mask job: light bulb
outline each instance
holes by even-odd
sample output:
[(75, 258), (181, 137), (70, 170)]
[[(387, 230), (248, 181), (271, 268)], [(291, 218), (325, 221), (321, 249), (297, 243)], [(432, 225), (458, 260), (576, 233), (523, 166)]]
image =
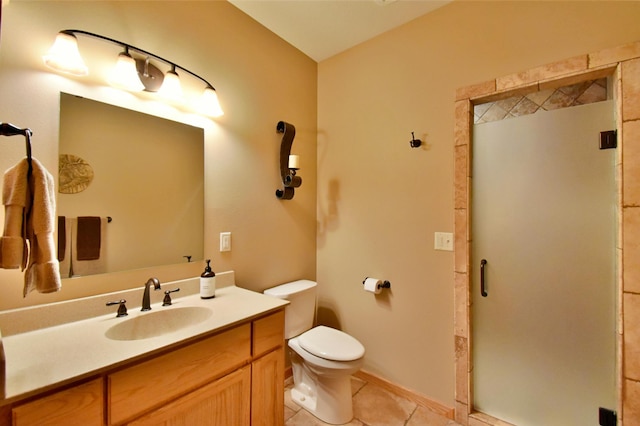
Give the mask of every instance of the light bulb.
[(77, 43), (77, 39), (75, 35), (70, 33), (59, 32), (56, 37), (54, 43), (49, 50), (43, 57), (44, 63), (52, 69), (79, 76), (83, 76), (88, 74), (88, 69), (79, 53)]
[(140, 91), (144, 89), (144, 87), (138, 75), (135, 61), (131, 55), (126, 51), (119, 54), (116, 64), (112, 72), (109, 82), (112, 85), (118, 88), (133, 91)]
[(198, 101), (198, 111), (203, 114), (213, 117), (218, 117), (223, 115), (224, 113), (220, 106), (217, 94), (215, 90), (211, 86), (207, 86), (204, 90)]
[(158, 92), (162, 96), (169, 99), (176, 101), (183, 101), (183, 93), (178, 74), (172, 69), (172, 70), (166, 72), (164, 76), (164, 80), (162, 85)]

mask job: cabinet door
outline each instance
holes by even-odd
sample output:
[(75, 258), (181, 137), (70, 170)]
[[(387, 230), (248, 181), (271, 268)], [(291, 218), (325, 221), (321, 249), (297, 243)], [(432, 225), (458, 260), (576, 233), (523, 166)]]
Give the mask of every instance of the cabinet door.
[(16, 407), (12, 408), (13, 426), (19, 426), (36, 425), (40, 426), (49, 425), (103, 425), (104, 414), (103, 379), (97, 379), (90, 382), (73, 387)]
[(251, 414), (251, 426), (275, 426), (284, 424), (284, 348), (279, 348), (256, 360), (252, 364)]
[(164, 401), (170, 401), (221, 376), (225, 373), (247, 364), (251, 358), (251, 324), (244, 324), (229, 330), (109, 375), (108, 379), (109, 413), (109, 424), (120, 424), (155, 408)]
[(209, 426), (248, 426), (250, 422), (250, 409), (251, 367), (247, 366), (230, 374), (165, 405), (161, 408), (146, 415), (130, 423), (131, 426), (157, 426), (161, 425), (168, 426), (188, 425)]

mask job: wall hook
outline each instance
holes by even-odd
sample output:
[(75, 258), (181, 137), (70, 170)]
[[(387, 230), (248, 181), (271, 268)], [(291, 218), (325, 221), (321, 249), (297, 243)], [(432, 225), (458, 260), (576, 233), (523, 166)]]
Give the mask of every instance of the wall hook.
[(419, 139), (415, 139), (414, 132), (410, 132), (412, 133), (412, 138), (410, 142), (409, 142), (411, 147), (413, 148), (417, 148), (421, 146), (422, 145), (422, 141)]
[[(278, 121), (276, 129), (278, 133), (283, 133), (280, 152), (280, 170), (282, 181), (284, 185), (284, 189), (280, 190), (281, 189), (276, 190), (276, 197), (283, 200), (289, 200), (293, 198), (295, 193), (295, 188), (299, 187), (302, 182), (302, 178), (296, 175), (298, 168), (296, 164), (290, 165), (290, 156), (291, 148), (295, 134), (295, 126), (292, 125), (283, 121)], [(297, 163), (297, 156), (295, 162)]]

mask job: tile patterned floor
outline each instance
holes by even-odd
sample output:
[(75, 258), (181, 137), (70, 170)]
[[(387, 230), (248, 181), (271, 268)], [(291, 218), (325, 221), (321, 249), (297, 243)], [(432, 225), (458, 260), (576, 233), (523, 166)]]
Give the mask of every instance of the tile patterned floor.
[[(373, 384), (368, 383), (357, 378), (351, 378), (353, 400), (354, 418), (348, 425), (353, 426), (460, 426), (456, 422), (436, 414), (429, 410)], [(290, 390), (293, 384), (290, 377), (285, 384), (285, 426), (324, 426), (328, 424), (321, 421), (300, 407), (290, 399)]]

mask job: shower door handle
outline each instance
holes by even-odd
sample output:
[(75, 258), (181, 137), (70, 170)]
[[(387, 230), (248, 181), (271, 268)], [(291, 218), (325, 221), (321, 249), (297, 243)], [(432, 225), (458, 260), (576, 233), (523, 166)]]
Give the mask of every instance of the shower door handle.
[(484, 298), (488, 296), (488, 294), (485, 289), (485, 266), (487, 263), (486, 259), (482, 259), (480, 263), (480, 288), (481, 294)]

